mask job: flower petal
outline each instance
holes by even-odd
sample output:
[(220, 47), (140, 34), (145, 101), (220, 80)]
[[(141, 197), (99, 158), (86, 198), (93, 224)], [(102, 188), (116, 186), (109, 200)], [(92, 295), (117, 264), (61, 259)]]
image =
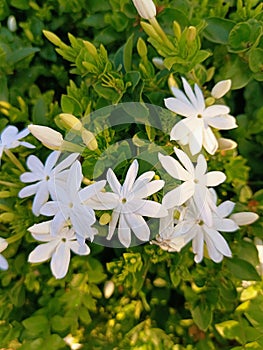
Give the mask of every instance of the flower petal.
[(201, 151), (203, 142), (203, 122), (201, 118), (194, 118), (197, 120), (192, 120), (195, 122), (192, 129), (191, 135), (189, 135), (189, 146), (191, 154), (193, 155), (197, 154)]
[(111, 168), (109, 168), (107, 172), (107, 180), (113, 192), (114, 192), (120, 195), (121, 187), (121, 185), (118, 180), (115, 174)]
[(205, 126), (203, 130), (203, 145), (205, 149), (209, 154), (213, 155), (216, 151), (218, 148), (218, 142), (213, 132), (209, 126)]
[[(58, 164), (56, 166), (54, 170), (56, 174), (60, 172), (65, 169), (69, 168), (77, 159), (79, 157), (79, 153), (72, 153), (64, 159)], [(58, 158), (59, 160), (59, 157)]]
[(175, 147), (174, 146), (174, 151), (176, 155), (180, 161), (181, 163), (189, 173), (193, 176), (194, 174), (194, 168), (193, 164), (190, 159), (185, 152)]
[(51, 265), (51, 270), (54, 276), (58, 279), (60, 279), (66, 276), (68, 269), (70, 261), (70, 250), (66, 243), (61, 242), (57, 247), (52, 257), (50, 267)]
[(184, 181), (187, 181), (193, 179), (193, 174), (191, 174), (183, 168), (181, 164), (171, 156), (164, 156), (164, 155), (160, 153), (158, 154), (159, 160), (163, 168), (167, 171), (169, 175), (176, 179)]
[(9, 266), (7, 261), (0, 253), (0, 270), (4, 270), (4, 271), (8, 269)]
[[(95, 200), (97, 197), (98, 199), (101, 198), (101, 194), (102, 194), (101, 190), (103, 189), (106, 184), (106, 182), (105, 180), (101, 180), (82, 189), (78, 193), (80, 200), (81, 203), (86, 203), (91, 197), (91, 200), (94, 196)], [(106, 197), (105, 198), (106, 200)]]
[(163, 198), (163, 202), (164, 206), (168, 209), (173, 207), (182, 205), (184, 203), (190, 198), (193, 196), (195, 190), (195, 186), (193, 181), (187, 181), (165, 194)]
[(206, 233), (205, 237), (209, 236), (213, 243), (213, 244), (220, 253), (227, 257), (231, 257), (232, 255), (231, 251), (225, 239), (219, 232), (214, 229), (206, 227), (206, 225), (204, 225), (203, 229), (204, 229)]
[(43, 180), (44, 177), (43, 174), (35, 172), (26, 172), (22, 174), (21, 173), (20, 180), (22, 182), (27, 183), (34, 182), (38, 181)]
[(142, 187), (132, 191), (132, 195), (139, 198), (144, 198), (149, 196), (157, 192), (164, 187), (165, 182), (162, 180), (155, 180), (148, 183), (146, 184)]
[(56, 151), (54, 151), (50, 153), (46, 160), (45, 165), (45, 170), (47, 174), (48, 172), (48, 175), (56, 164), (61, 153), (62, 152)]
[(131, 230), (128, 225), (125, 219), (125, 216), (121, 214), (120, 217), (118, 228), (118, 237), (122, 245), (126, 247), (127, 248), (130, 246), (131, 242)]
[(221, 130), (227, 130), (232, 129), (237, 127), (236, 120), (234, 117), (228, 114), (224, 114), (226, 115), (219, 115), (211, 118), (207, 118), (206, 120), (208, 124), (214, 128)]
[(193, 251), (195, 255), (194, 259), (196, 263), (200, 263), (201, 262), (203, 258), (204, 242), (204, 236), (202, 231), (201, 228), (196, 226), (195, 228), (195, 232), (196, 234), (194, 238), (193, 239), (192, 245)]
[(128, 225), (140, 241), (149, 241), (150, 235), (150, 230), (147, 224), (143, 218), (142, 217), (142, 216), (131, 213), (127, 215), (123, 214), (125, 215), (125, 219)]
[(203, 114), (203, 118), (204, 117), (206, 121), (208, 117), (209, 121), (212, 118), (216, 116), (225, 115), (226, 115), (230, 112), (230, 108), (228, 106), (224, 105), (215, 104), (206, 108)]
[(38, 188), (36, 192), (36, 194), (34, 198), (32, 207), (32, 211), (35, 216), (39, 216), (41, 207), (48, 201), (49, 195), (47, 183), (43, 182), (42, 182), (40, 186)]
[(235, 213), (230, 216), (230, 220), (231, 219), (235, 221), (237, 225), (241, 226), (245, 225), (249, 225), (253, 223), (259, 218), (258, 214), (257, 214), (253, 212), (238, 212), (240, 213)]
[(109, 223), (109, 229), (107, 237), (107, 240), (110, 240), (112, 237), (114, 233), (118, 220), (119, 220), (120, 212), (114, 211), (112, 212), (111, 221)]
[(32, 263), (36, 263), (43, 262), (49, 259), (52, 255), (58, 243), (58, 241), (56, 240), (54, 240), (47, 243), (41, 244), (38, 246), (29, 254), (28, 261)]
[(173, 140), (179, 141), (180, 140), (181, 142), (187, 138), (190, 132), (190, 128), (189, 125), (192, 119), (190, 116), (189, 118), (183, 119), (174, 125), (170, 133), (170, 139)]
[(218, 216), (221, 218), (224, 218), (228, 216), (233, 210), (235, 206), (235, 203), (231, 201), (228, 200), (223, 202), (218, 206), (216, 211)]
[(198, 179), (202, 178), (205, 173), (206, 173), (207, 169), (207, 163), (205, 158), (201, 153), (198, 157), (197, 162), (195, 169), (195, 178)]
[(161, 204), (154, 201), (148, 200), (138, 199), (136, 200), (134, 199), (129, 206), (129, 210), (128, 213), (133, 213), (138, 214), (142, 216), (154, 217), (156, 218), (163, 217), (167, 215), (167, 210)]
[(126, 198), (131, 190), (136, 178), (138, 171), (139, 164), (138, 166), (138, 161), (135, 159), (130, 166), (127, 172), (126, 177), (123, 184), (122, 189), (122, 195)]
[(40, 210), (40, 214), (47, 216), (54, 216), (60, 209), (60, 202), (56, 201), (49, 201), (42, 206)]
[(39, 158), (34, 155), (30, 155), (27, 159), (27, 161), (26, 163), (28, 168), (34, 173), (38, 173), (43, 175), (44, 177), (44, 167), (43, 163), (39, 160)]
[(213, 187), (218, 185), (222, 183), (226, 180), (226, 176), (223, 172), (219, 171), (212, 171), (204, 175), (206, 183), (206, 186), (210, 187), (211, 186)]
[(87, 244), (81, 245), (76, 241), (71, 241), (67, 243), (70, 248), (75, 254), (80, 255), (89, 255), (90, 253), (90, 249), (88, 245)]
[(120, 202), (119, 195), (115, 193), (107, 192), (100, 192), (95, 196), (91, 198), (90, 198), (84, 202), (83, 203), (91, 208), (95, 210), (110, 210), (116, 208), (119, 204)]
[(23, 188), (19, 191), (18, 196), (19, 198), (23, 198), (28, 197), (33, 195), (37, 192), (39, 185), (39, 183), (35, 183), (37, 184), (34, 184), (27, 186)]
[(196, 116), (197, 114), (197, 113), (193, 106), (188, 102), (188, 103), (172, 97), (164, 99), (164, 103), (167, 109), (168, 109), (184, 117), (189, 117)]
[(230, 90), (231, 86), (231, 81), (229, 78), (228, 80), (224, 80), (220, 81), (212, 88), (211, 93), (212, 97), (218, 99), (222, 97)]
[(213, 220), (213, 226), (216, 230), (224, 232), (233, 232), (238, 230), (239, 228), (237, 224), (236, 224), (234, 220), (229, 219), (225, 219), (217, 217), (214, 217)]

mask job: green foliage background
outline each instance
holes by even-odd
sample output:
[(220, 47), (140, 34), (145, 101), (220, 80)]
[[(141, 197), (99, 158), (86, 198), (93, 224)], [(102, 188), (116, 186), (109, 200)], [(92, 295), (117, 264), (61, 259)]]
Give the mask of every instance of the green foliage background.
[[(151, 27), (141, 24), (131, 0), (38, 0), (0, 0), (0, 130), (9, 124), (22, 128), (30, 123), (46, 125), (59, 130), (59, 112), (71, 113), (80, 118), (105, 106), (122, 102), (141, 101), (163, 106), (163, 99), (171, 95), (168, 83), (176, 82), (180, 85), (180, 75), (204, 87), (204, 95), (219, 80), (232, 79), (232, 90), (225, 99), (238, 123), (238, 129), (223, 134), (238, 142), (238, 151), (219, 152), (209, 160), (209, 168), (225, 171), (228, 180), (220, 189), (220, 199), (234, 199), (238, 211), (254, 211), (261, 215), (263, 206), (263, 193), (260, 180), (263, 143), (263, 106), (263, 14), (261, 1), (163, 0), (156, 1), (158, 12), (157, 19), (169, 37), (172, 47), (146, 34), (151, 34)], [(4, 253), (10, 265), (8, 272), (0, 272), (0, 349), (38, 350), (69, 349), (63, 338), (70, 334), (82, 345), (82, 349), (171, 349), (176, 350), (263, 349), (263, 306), (262, 279), (255, 267), (259, 264), (258, 253), (253, 241), (255, 236), (263, 239), (262, 220), (226, 236), (234, 257), (217, 265), (207, 258), (200, 264), (195, 264), (188, 245), (180, 254), (168, 253), (153, 245), (147, 245), (126, 249), (112, 249), (91, 244), (92, 254), (87, 257), (73, 256), (67, 277), (58, 281), (51, 275), (48, 263), (34, 266), (27, 263), (28, 255), (36, 245), (26, 228), (44, 218), (35, 218), (31, 211), (31, 200), (19, 200), (16, 195), (24, 185), (18, 180), (22, 171), (6, 157), (2, 159), (0, 179), (0, 237), (13, 237), (13, 242)], [(162, 139), (158, 131), (136, 126), (134, 142), (137, 147), (144, 147), (142, 138), (170, 147), (168, 139)], [(116, 129), (101, 133), (97, 141), (104, 150), (117, 139)], [(91, 173), (97, 159), (88, 151), (84, 158), (83, 168), (87, 176)], [(44, 160), (49, 152), (30, 135), (27, 140), (38, 147), (34, 152)], [(20, 166), (25, 167), (25, 159), (32, 151), (21, 147), (15, 153), (20, 162)], [(105, 297), (105, 281), (114, 281), (114, 294), (109, 298)], [(15, 16), (17, 29), (13, 31), (7, 25), (9, 16)], [(153, 64), (152, 57), (164, 58), (164, 66), (160, 69)], [(123, 134), (130, 132), (124, 128)]]

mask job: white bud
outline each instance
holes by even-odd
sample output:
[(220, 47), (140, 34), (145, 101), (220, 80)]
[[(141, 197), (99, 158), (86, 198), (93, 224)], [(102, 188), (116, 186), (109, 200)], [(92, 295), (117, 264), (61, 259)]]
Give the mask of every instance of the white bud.
[(134, 6), (135, 6), (137, 11), (141, 17), (148, 20), (156, 16), (156, 9), (155, 5), (152, 0), (133, 0)]
[(62, 145), (63, 141), (63, 139), (62, 134), (49, 127), (38, 125), (29, 125), (28, 128), (33, 136), (39, 140), (45, 146), (50, 149), (55, 150), (59, 150)]
[(253, 223), (259, 218), (258, 214), (257, 214), (253, 212), (238, 212), (240, 213), (235, 213), (230, 216), (229, 218), (236, 222), (236, 223), (238, 226), (249, 225)]
[(231, 87), (231, 80), (229, 79), (227, 80), (219, 81), (213, 88), (211, 92), (211, 94), (214, 98), (218, 99), (225, 95), (230, 89)]
[(154, 57), (152, 60), (152, 61), (157, 68), (161, 70), (164, 69), (165, 69), (164, 60), (162, 58), (158, 57)]
[(11, 32), (14, 32), (18, 29), (17, 28), (16, 18), (12, 15), (11, 14), (8, 18), (7, 22), (7, 26), (8, 28)]
[(109, 299), (112, 295), (114, 291), (115, 287), (114, 283), (110, 280), (105, 282), (103, 291), (104, 293), (104, 297), (107, 299)]
[(219, 149), (223, 151), (235, 149), (237, 147), (237, 143), (234, 141), (230, 139), (224, 138), (219, 138), (218, 141)]

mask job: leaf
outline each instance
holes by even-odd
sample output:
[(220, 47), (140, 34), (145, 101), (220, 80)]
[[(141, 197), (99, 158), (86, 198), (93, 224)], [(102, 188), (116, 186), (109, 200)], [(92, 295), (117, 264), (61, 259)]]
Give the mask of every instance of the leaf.
[(133, 43), (133, 39), (134, 35), (132, 34), (127, 40), (125, 46), (124, 44), (123, 57), (123, 62), (126, 73), (127, 72), (131, 70), (132, 62), (132, 57)]
[(261, 48), (255, 48), (251, 50), (249, 54), (249, 66), (252, 71), (256, 73), (258, 72), (262, 72), (263, 70), (263, 49)]
[(38, 48), (28, 47), (24, 47), (26, 48), (21, 48), (14, 51), (8, 54), (6, 58), (6, 61), (11, 65), (15, 64), (22, 60), (39, 51), (41, 50)]
[(226, 45), (228, 41), (228, 37), (230, 32), (236, 23), (230, 20), (217, 17), (211, 17), (206, 19), (207, 26), (205, 28), (203, 33), (207, 40), (211, 41), (211, 42), (220, 44), (224, 44)]
[(77, 116), (82, 114), (82, 107), (78, 100), (70, 96), (66, 95), (62, 95), (61, 102), (62, 109), (64, 113), (67, 113), (72, 114)]
[(39, 334), (47, 332), (49, 327), (49, 322), (46, 316), (40, 315), (36, 315), (38, 316), (33, 316), (26, 319), (22, 321), (23, 326), (31, 333), (34, 334)]
[(211, 309), (205, 302), (201, 302), (200, 304), (191, 309), (191, 313), (194, 321), (199, 328), (204, 331), (208, 328), (212, 321), (213, 317), (213, 313)]
[(258, 274), (255, 268), (248, 262), (244, 260), (235, 257), (231, 259), (226, 259), (225, 262), (226, 266), (234, 276), (235, 277), (241, 280), (245, 280), (252, 281), (252, 280), (257, 281), (261, 281), (261, 277)]
[[(238, 339), (243, 338), (242, 330), (240, 326), (238, 321), (234, 320), (229, 320), (215, 325), (215, 327), (218, 332), (223, 338), (230, 339)], [(241, 334), (241, 337), (238, 336)]]

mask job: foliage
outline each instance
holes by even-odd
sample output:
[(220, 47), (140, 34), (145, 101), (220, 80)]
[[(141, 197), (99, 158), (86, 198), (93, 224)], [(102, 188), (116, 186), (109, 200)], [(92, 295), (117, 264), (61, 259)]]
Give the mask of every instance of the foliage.
[[(169, 154), (173, 150), (168, 137), (157, 128), (145, 127), (135, 120), (133, 125), (110, 127), (92, 119), (92, 112), (108, 106), (126, 102), (143, 102), (163, 107), (163, 99), (171, 96), (170, 87), (181, 86), (181, 75), (202, 86), (205, 97), (209, 98), (209, 90), (217, 81), (232, 79), (232, 90), (224, 97), (237, 121), (239, 128), (223, 133), (238, 142), (238, 150), (219, 151), (210, 158), (209, 169), (226, 172), (227, 180), (219, 189), (221, 200), (233, 200), (237, 203), (235, 210), (262, 213), (263, 203), (260, 177), (263, 144), (262, 107), (263, 90), (262, 85), (263, 28), (262, 5), (260, 1), (198, 1), (162, 0), (156, 1), (159, 22), (167, 36), (167, 41), (157, 35), (152, 24), (139, 18), (131, 0), (50, 0), (46, 1), (2, 0), (0, 7), (0, 130), (10, 123), (21, 129), (31, 123), (49, 126), (55, 129), (66, 129), (59, 117), (60, 112), (73, 114), (79, 119), (85, 117), (95, 133), (101, 153), (105, 152), (105, 157), (99, 167), (96, 161), (100, 155), (87, 150), (82, 154), (84, 176), (92, 180), (99, 178), (119, 156), (117, 171), (121, 181), (128, 167), (127, 159), (133, 156), (120, 135), (132, 136), (134, 147), (149, 149), (152, 142), (164, 147)], [(29, 265), (27, 258), (36, 245), (26, 228), (44, 220), (42, 216), (35, 218), (31, 211), (32, 201), (16, 197), (23, 186), (19, 179), (26, 166), (26, 159), (33, 151), (19, 146), (10, 158), (5, 153), (2, 158), (0, 180), (0, 217), (1, 237), (9, 239), (9, 245), (3, 254), (9, 263), (9, 270), (0, 272), (0, 348), (28, 350), (74, 349), (70, 342), (82, 344), (82, 349), (171, 349), (175, 350), (258, 349), (263, 348), (262, 281), (258, 251), (254, 243), (255, 236), (263, 240), (262, 221), (225, 235), (233, 253), (233, 258), (226, 258), (219, 264), (212, 262), (207, 255), (201, 264), (194, 264), (192, 250), (188, 244), (180, 253), (168, 253), (158, 246), (147, 244), (125, 249), (117, 249), (91, 244), (91, 253), (88, 257), (73, 256), (67, 276), (59, 281), (51, 276), (48, 263)], [(38, 155), (44, 161), (49, 152), (30, 135), (25, 139), (34, 144)], [(158, 120), (164, 128), (174, 124), (174, 117), (168, 112)], [(113, 281), (114, 287), (110, 296), (106, 293)], [(163, 58), (161, 66), (156, 63), (155, 57)], [(146, 163), (144, 171), (151, 170)]]

